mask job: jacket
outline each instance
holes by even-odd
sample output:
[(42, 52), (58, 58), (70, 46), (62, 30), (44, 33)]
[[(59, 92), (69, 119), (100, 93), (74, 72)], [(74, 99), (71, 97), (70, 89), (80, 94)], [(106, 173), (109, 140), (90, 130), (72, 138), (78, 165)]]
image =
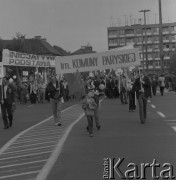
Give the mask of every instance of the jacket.
[[(15, 103), (15, 92), (16, 92), (14, 88), (11, 84), (8, 84), (7, 87), (6, 95), (6, 99), (5, 99), (8, 104), (11, 105), (13, 104), (11, 103)], [(4, 95), (5, 97), (3, 87), (5, 86), (1, 85), (0, 86), (0, 104), (3, 99), (4, 101)]]
[[(63, 86), (61, 85), (62, 84), (57, 81), (56, 82), (56, 88), (51, 81), (50, 83), (49, 83), (47, 87), (47, 91), (50, 98), (57, 100), (58, 100), (62, 99), (60, 98), (63, 97)], [(60, 88), (59, 93), (58, 90), (55, 89)]]
[[(144, 84), (142, 84), (142, 86), (144, 89), (144, 94), (146, 98), (151, 97), (151, 84), (149, 78), (146, 76), (143, 78)], [(134, 83), (132, 89), (134, 91), (136, 91), (137, 98), (138, 100), (140, 92), (141, 88), (141, 85), (140, 78), (137, 78)]]

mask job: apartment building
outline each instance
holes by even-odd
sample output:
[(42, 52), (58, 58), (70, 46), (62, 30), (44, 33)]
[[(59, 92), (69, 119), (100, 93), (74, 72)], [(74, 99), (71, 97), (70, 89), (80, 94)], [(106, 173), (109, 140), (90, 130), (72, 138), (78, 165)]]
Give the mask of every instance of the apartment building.
[[(107, 29), (108, 43), (108, 48), (109, 50), (114, 48), (121, 47), (122, 47), (129, 44), (130, 43), (134, 43), (134, 47), (135, 47), (139, 48), (140, 52), (141, 64), (140, 68), (142, 69), (144, 64), (144, 68), (146, 69), (146, 48), (147, 50), (148, 64), (148, 68), (149, 72), (154, 73), (160, 73), (161, 71), (160, 53), (159, 38), (159, 24), (148, 24), (145, 26), (140, 24), (136, 24), (131, 26), (113, 27), (108, 27)], [(162, 26), (163, 48), (163, 56), (164, 72), (168, 71), (171, 60), (172, 54), (175, 50), (176, 46), (176, 22), (172, 23), (164, 23)], [(146, 37), (145, 34), (145, 27), (146, 29)], [(146, 42), (147, 46), (145, 44)]]

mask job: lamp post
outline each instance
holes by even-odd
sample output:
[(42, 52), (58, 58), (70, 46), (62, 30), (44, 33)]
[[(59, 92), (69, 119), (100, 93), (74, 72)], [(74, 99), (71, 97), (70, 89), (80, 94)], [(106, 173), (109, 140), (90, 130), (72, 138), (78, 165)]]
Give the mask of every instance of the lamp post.
[(160, 43), (159, 41), (160, 49), (160, 59), (161, 69), (161, 73), (164, 73), (164, 64), (163, 60), (164, 56), (163, 51), (163, 44), (162, 29), (162, 13), (161, 4), (161, 0), (158, 0), (159, 4), (159, 37)]
[(146, 28), (146, 12), (149, 12), (151, 10), (140, 10), (139, 12), (145, 13), (144, 14), (144, 20), (145, 34), (145, 43), (146, 57), (146, 70), (148, 73), (148, 60), (147, 47), (147, 41)]

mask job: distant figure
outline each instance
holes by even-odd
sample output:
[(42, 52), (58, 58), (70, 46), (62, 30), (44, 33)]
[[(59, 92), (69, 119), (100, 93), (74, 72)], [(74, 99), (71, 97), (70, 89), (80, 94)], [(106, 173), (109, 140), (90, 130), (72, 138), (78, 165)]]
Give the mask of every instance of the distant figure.
[(165, 95), (164, 94), (165, 82), (165, 78), (163, 74), (162, 73), (158, 80), (159, 83), (161, 96)]
[(157, 87), (158, 83), (155, 76), (152, 78), (152, 92), (154, 96), (156, 95)]
[(0, 99), (1, 107), (2, 117), (4, 124), (4, 129), (7, 129), (12, 126), (13, 116), (13, 108), (15, 105), (15, 89), (14, 89), (12, 84), (9, 83), (8, 78), (9, 77), (4, 77), (2, 81), (2, 85), (0, 87)]

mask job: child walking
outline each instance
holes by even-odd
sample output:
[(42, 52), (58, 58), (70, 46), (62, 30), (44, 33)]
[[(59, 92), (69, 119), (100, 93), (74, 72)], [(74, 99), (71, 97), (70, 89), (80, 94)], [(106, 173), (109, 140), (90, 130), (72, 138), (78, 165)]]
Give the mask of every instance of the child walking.
[(90, 138), (91, 137), (93, 137), (93, 125), (94, 111), (97, 105), (95, 102), (94, 98), (93, 97), (93, 92), (91, 91), (90, 90), (83, 100), (82, 107), (84, 109), (86, 117), (87, 117), (88, 125), (87, 131), (88, 130)]

